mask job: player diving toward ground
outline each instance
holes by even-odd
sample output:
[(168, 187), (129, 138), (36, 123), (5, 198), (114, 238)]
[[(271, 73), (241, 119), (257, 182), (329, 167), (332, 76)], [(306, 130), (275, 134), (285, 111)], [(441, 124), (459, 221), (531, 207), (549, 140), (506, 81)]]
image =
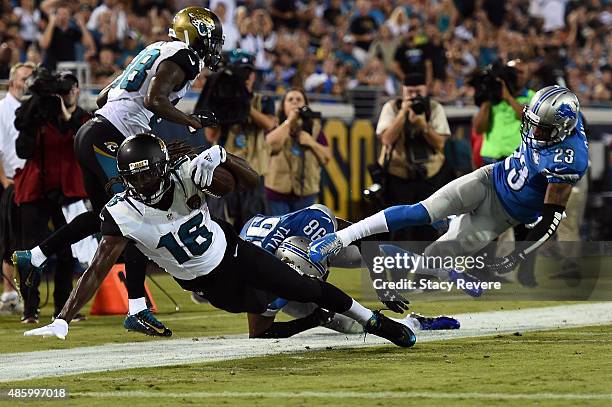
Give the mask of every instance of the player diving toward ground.
[(126, 139), (119, 148), (117, 155), (118, 171), (126, 191), (115, 195), (102, 210), (102, 238), (92, 264), (79, 280), (68, 301), (54, 322), (42, 328), (27, 331), (25, 335), (55, 336), (62, 339), (67, 335), (69, 322), (93, 295), (119, 256), (128, 245), (133, 245), (170, 274), (183, 289), (195, 292), (203, 292), (212, 305), (229, 312), (263, 313), (272, 299), (280, 297), (299, 302), (313, 302), (326, 309), (353, 318), (363, 325), (366, 332), (383, 337), (401, 347), (412, 347), (416, 341), (416, 335), (407, 325), (391, 320), (378, 311), (371, 311), (331, 284), (299, 274), (286, 264), (254, 244), (241, 240), (229, 224), (211, 219), (202, 190), (211, 184), (215, 168), (222, 164), (233, 174), (240, 186), (255, 187), (259, 176), (243, 161), (226, 153), (222, 147), (216, 146), (205, 151), (192, 160), (186, 156), (171, 163), (166, 146), (161, 139), (151, 134), (144, 133)]
[[(343, 249), (339, 253), (323, 263), (314, 263), (308, 257), (308, 245), (311, 240), (333, 233), (340, 227), (347, 227), (351, 223), (335, 217), (330, 209), (324, 205), (316, 204), (309, 207), (281, 216), (272, 216), (258, 215), (249, 220), (242, 228), (240, 235), (244, 240), (249, 241), (276, 255), (283, 261), (289, 264), (299, 272), (320, 279), (326, 279), (329, 273), (329, 266), (347, 268), (361, 268), (361, 253), (356, 245), (351, 245)], [(364, 332), (362, 326), (352, 319), (340, 314), (333, 314), (312, 303), (307, 304), (278, 298), (269, 304), (263, 314), (248, 314), (249, 336), (256, 338), (276, 338), (287, 337), (317, 326), (322, 326), (343, 333), (351, 334)], [(452, 318), (442, 316), (433, 318), (412, 314), (410, 316), (412, 325), (424, 329), (455, 329), (459, 327), (459, 322)], [(275, 322), (275, 318), (279, 310), (297, 319), (287, 322)], [(397, 308), (396, 311), (402, 313), (407, 307), (408, 302), (404, 301), (404, 308)], [(389, 298), (383, 296), (384, 305), (389, 306)], [(404, 299), (397, 296), (396, 302)]]
[(526, 224), (533, 223), (541, 216), (541, 220), (530, 232), (525, 242), (517, 242), (516, 248), (510, 255), (490, 260), (486, 266), (492, 273), (503, 274), (512, 271), (527, 255), (535, 250), (555, 233), (561, 219), (573, 185), (585, 174), (588, 164), (588, 145), (579, 113), (579, 102), (575, 94), (561, 86), (549, 86), (538, 91), (524, 109), (521, 129), (522, 143), (514, 154), (501, 162), (478, 169), (451, 182), (420, 203), (390, 207), (345, 229), (317, 240), (311, 244), (309, 255), (315, 261), (320, 261), (356, 240), (373, 234), (396, 230), (414, 225), (429, 224), (446, 218), (450, 215), (460, 215), (452, 221), (447, 232), (424, 250), (426, 256), (445, 255), (466, 255), (480, 250), (508, 228), (522, 223)]
[[(93, 208), (93, 212), (84, 213), (60, 229), (32, 250), (18, 251), (13, 254), (13, 262), (23, 281), (32, 273), (35, 278), (39, 277), (48, 257), (69, 245), (100, 231), (99, 213), (110, 198), (105, 191), (105, 186), (109, 179), (117, 175), (116, 156), (118, 147), (127, 137), (150, 130), (149, 123), (154, 115), (196, 129), (209, 126), (215, 122), (211, 112), (189, 115), (176, 108), (175, 104), (187, 93), (196, 77), (204, 67), (214, 70), (220, 59), (220, 53), (224, 40), (221, 22), (213, 12), (201, 7), (187, 7), (176, 14), (169, 32), (170, 41), (159, 41), (149, 45), (137, 55), (123, 72), (99, 94), (97, 101), (98, 109), (94, 117), (80, 128), (75, 138), (75, 150), (83, 175), (85, 187)], [(146, 307), (144, 281), (148, 259), (133, 246), (129, 244), (124, 255), (125, 260), (129, 303), (129, 314), (124, 323), (126, 328), (149, 334), (157, 334), (149, 329), (146, 321), (156, 319)], [(171, 334), (171, 330), (164, 330), (165, 334)]]

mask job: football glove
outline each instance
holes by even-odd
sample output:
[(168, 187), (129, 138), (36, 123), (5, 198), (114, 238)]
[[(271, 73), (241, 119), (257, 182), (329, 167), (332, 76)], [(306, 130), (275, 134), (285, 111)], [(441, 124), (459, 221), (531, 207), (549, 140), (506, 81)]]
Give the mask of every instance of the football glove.
[[(218, 120), (214, 112), (210, 111), (203, 110), (189, 115), (194, 118), (200, 122), (203, 128), (210, 127), (218, 127)], [(193, 134), (198, 130), (188, 125), (189, 132)]]
[(507, 256), (498, 258), (494, 258), (486, 264), (487, 269), (491, 272), (497, 275), (506, 274), (512, 271), (525, 257), (523, 253), (516, 254), (512, 253)]
[(68, 331), (68, 324), (64, 319), (56, 318), (52, 323), (43, 327), (30, 330), (24, 332), (24, 336), (35, 336), (50, 337), (54, 336), (64, 341), (67, 335)]
[(209, 186), (212, 184), (214, 169), (226, 160), (227, 154), (223, 147), (216, 145), (206, 150), (201, 153), (191, 161), (189, 169), (192, 176), (192, 179), (197, 186), (201, 189)]
[(409, 309), (409, 301), (402, 296), (397, 290), (391, 289), (378, 292), (379, 300), (385, 305), (387, 309), (396, 313), (402, 314)]
[(151, 336), (159, 336), (168, 337), (172, 335), (172, 331), (166, 327), (163, 323), (156, 319), (149, 309), (145, 309), (136, 314), (127, 316), (124, 322), (124, 327), (129, 331), (139, 332)]

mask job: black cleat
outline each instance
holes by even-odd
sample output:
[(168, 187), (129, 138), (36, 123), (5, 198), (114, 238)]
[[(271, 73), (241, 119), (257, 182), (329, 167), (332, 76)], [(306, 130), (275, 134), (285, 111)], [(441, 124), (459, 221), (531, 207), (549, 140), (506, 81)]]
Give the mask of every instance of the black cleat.
[(373, 315), (365, 324), (364, 329), (366, 332), (386, 339), (398, 346), (408, 348), (414, 346), (417, 340), (416, 336), (412, 329), (406, 325), (391, 319), (385, 316), (379, 311), (373, 311)]

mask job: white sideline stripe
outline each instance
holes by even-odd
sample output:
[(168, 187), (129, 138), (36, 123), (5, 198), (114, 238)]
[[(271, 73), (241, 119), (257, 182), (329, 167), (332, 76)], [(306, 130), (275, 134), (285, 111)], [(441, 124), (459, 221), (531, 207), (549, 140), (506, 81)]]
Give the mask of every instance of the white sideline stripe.
[[(286, 340), (247, 339), (246, 335), (221, 337), (170, 339), (163, 339), (140, 342), (119, 343), (67, 349), (4, 354), (0, 354), (1, 377), (0, 382), (4, 382), (96, 372), (148, 367), (223, 361), (252, 357), (330, 348), (353, 348), (384, 345), (394, 346), (383, 339), (368, 334), (364, 343), (363, 335), (343, 335), (319, 327)], [(537, 331), (595, 325), (612, 324), (612, 302), (604, 302), (502, 311), (485, 312), (453, 315), (461, 322), (461, 329), (450, 331), (423, 331), (417, 333), (418, 341), (414, 349), (406, 352), (418, 352), (419, 342), (486, 336), (516, 332)], [(32, 338), (32, 340), (58, 340), (54, 338)]]
[(79, 397), (106, 398), (153, 398), (158, 399), (163, 397), (170, 398), (186, 398), (190, 399), (199, 398), (321, 398), (333, 398), (344, 399), (349, 398), (372, 399), (402, 399), (406, 398), (413, 399), (417, 398), (434, 399), (480, 399), (513, 400), (521, 399), (538, 400), (612, 400), (612, 394), (608, 393), (599, 394), (593, 393), (580, 394), (576, 393), (494, 393), (465, 392), (457, 393), (429, 392), (359, 392), (345, 391), (315, 392), (311, 391), (295, 392), (202, 392), (168, 393), (161, 391), (148, 392), (140, 391), (117, 391), (113, 392), (80, 392), (70, 393), (70, 396)]

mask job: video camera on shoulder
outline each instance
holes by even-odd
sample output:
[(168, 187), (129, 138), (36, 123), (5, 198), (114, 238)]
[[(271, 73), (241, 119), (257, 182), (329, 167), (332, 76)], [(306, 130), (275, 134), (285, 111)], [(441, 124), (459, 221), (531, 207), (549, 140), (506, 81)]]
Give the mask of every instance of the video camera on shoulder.
[(516, 69), (505, 64), (504, 65), (499, 59), (484, 69), (478, 69), (471, 74), (468, 84), (475, 89), (474, 102), (479, 107), (483, 102), (488, 101), (495, 105), (502, 101), (502, 85), (497, 79), (503, 80), (511, 94), (515, 93), (517, 89), (517, 80), (518, 74)]
[(22, 103), (19, 114), (22, 119), (28, 122), (32, 125), (36, 125), (43, 120), (56, 120), (59, 116), (61, 112), (61, 102), (59, 96), (63, 96), (67, 95), (75, 84), (78, 84), (78, 79), (69, 71), (52, 74), (44, 67), (38, 67), (31, 76), (27, 79), (26, 84), (27, 92), (31, 97)]

